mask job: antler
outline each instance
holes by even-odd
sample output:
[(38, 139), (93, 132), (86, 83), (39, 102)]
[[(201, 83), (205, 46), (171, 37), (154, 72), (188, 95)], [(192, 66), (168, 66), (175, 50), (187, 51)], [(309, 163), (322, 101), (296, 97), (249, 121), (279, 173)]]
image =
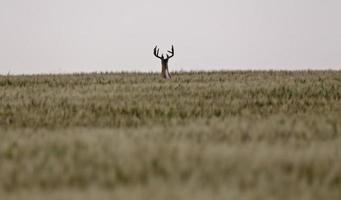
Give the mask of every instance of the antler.
[[(160, 59), (164, 60), (165, 59), (169, 59), (173, 57), (174, 55), (174, 47), (172, 44), (172, 48), (170, 52), (169, 50), (167, 54), (166, 53), (167, 58), (164, 58), (163, 54), (162, 53), (160, 57), (159, 54), (159, 48), (156, 46), (155, 45), (154, 52), (154, 56), (155, 56)], [(171, 55), (168, 55), (169, 52)]]
[(169, 50), (168, 53), (172, 54), (170, 55), (167, 54), (167, 59), (172, 58), (174, 55), (174, 47), (172, 44), (172, 48), (170, 52)]
[(155, 46), (154, 51), (154, 56), (155, 56), (160, 59), (164, 59), (163, 54), (162, 54), (160, 58), (159, 53), (159, 48), (158, 50), (157, 46)]

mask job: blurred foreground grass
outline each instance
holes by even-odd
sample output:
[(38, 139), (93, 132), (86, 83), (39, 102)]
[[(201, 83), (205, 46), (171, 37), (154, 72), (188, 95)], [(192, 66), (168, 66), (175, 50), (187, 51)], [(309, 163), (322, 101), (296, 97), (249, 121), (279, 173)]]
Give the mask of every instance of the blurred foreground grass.
[(0, 76), (0, 199), (197, 199), (341, 199), (341, 71), (255, 72), (236, 72), (208, 72), (176, 73), (172, 81), (165, 81), (156, 74), (121, 73), (62, 75), (18, 76)]

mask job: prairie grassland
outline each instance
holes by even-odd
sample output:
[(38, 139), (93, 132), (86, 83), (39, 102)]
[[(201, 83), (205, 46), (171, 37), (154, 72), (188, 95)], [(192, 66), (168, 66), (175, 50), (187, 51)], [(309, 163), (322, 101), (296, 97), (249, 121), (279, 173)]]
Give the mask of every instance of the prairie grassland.
[(341, 71), (253, 72), (232, 71), (228, 72), (204, 72), (176, 73), (172, 81), (165, 81), (157, 74), (131, 73), (17, 76), (0, 76), (0, 199), (186, 199), (341, 199)]

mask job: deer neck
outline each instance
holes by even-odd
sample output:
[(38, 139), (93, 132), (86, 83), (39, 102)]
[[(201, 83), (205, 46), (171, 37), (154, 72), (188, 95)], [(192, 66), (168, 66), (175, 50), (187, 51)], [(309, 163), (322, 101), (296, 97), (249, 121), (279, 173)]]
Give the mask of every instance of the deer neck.
[(168, 70), (168, 60), (162, 60), (162, 76), (167, 79), (170, 79), (171, 78), (170, 74)]

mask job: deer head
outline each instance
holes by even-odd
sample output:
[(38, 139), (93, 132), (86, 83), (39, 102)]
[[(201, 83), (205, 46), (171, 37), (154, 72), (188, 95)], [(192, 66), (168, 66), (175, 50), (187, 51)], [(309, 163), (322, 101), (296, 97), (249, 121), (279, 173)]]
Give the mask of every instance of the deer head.
[[(168, 69), (168, 63), (169, 59), (173, 57), (174, 55), (174, 47), (172, 44), (172, 47), (170, 51), (168, 51), (165, 58), (163, 54), (160, 55), (162, 56), (159, 56), (159, 48), (156, 46), (154, 49), (154, 56), (155, 56), (160, 59), (161, 59), (162, 70), (161, 73), (162, 77), (166, 79), (171, 79), (171, 76)], [(167, 54), (169, 53), (170, 55)]]

